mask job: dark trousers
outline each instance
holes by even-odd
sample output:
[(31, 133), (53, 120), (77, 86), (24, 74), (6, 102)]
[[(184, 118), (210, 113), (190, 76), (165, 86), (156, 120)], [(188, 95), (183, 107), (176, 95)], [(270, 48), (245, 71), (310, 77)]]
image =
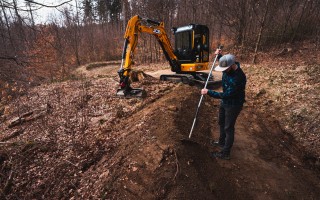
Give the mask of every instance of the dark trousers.
[(242, 106), (226, 106), (220, 105), (219, 114), (220, 135), (219, 140), (219, 144), (224, 145), (222, 152), (225, 154), (229, 155), (234, 142), (234, 138), (235, 126), (236, 120), (242, 109)]

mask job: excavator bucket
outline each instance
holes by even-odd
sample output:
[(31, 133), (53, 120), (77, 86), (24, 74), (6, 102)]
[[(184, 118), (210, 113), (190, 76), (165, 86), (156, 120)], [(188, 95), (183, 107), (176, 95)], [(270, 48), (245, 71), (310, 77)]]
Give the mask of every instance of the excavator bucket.
[(125, 89), (119, 89), (118, 88), (117, 93), (116, 95), (120, 97), (129, 98), (144, 98), (148, 95), (146, 95), (146, 91), (144, 89), (140, 88), (134, 88), (129, 91), (125, 91)]

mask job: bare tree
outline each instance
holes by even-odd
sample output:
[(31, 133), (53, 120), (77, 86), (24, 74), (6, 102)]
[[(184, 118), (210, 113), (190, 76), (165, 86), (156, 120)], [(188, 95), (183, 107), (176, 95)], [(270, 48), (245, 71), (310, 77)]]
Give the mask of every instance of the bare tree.
[(262, 18), (260, 25), (260, 26), (257, 39), (255, 47), (254, 54), (253, 58), (252, 63), (255, 63), (256, 61), (256, 59), (258, 48), (260, 44), (261, 39), (263, 32), (263, 31), (265, 24), (266, 18), (268, 13), (269, 5), (269, 0), (266, 0), (265, 10), (263, 15)]

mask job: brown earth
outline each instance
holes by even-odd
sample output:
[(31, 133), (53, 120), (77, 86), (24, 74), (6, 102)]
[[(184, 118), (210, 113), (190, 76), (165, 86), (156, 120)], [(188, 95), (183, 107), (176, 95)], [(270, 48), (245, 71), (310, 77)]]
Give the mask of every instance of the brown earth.
[[(247, 102), (237, 122), (235, 142), (230, 161), (211, 159), (210, 152), (219, 150), (210, 146), (209, 141), (218, 137), (217, 116), (219, 101), (205, 96), (192, 137), (192, 142), (184, 141), (188, 137), (198, 102), (200, 97), (198, 88), (185, 85), (162, 82), (147, 76), (142, 82), (133, 84), (138, 87), (143, 86), (149, 94), (145, 99), (123, 99), (114, 97), (117, 82), (116, 67), (107, 65), (97, 73), (79, 70), (86, 74), (79, 79), (36, 87), (7, 106), (5, 115), (1, 116), (0, 153), (0, 199), (318, 199), (320, 195), (320, 177), (317, 161), (308, 163), (305, 159), (307, 150), (296, 137), (286, 130), (282, 120), (274, 113), (276, 108), (273, 102), (269, 102), (270, 110), (263, 100), (267, 97), (272, 99), (272, 91), (261, 83), (257, 89), (252, 83), (248, 83)], [(243, 66), (249, 80), (253, 81), (255, 70), (251, 71), (252, 66)], [(152, 67), (148, 66), (139, 68), (157, 70), (165, 68), (160, 65)], [(22, 116), (17, 124), (12, 124), (16, 116)], [(267, 91), (261, 93), (262, 88)]]

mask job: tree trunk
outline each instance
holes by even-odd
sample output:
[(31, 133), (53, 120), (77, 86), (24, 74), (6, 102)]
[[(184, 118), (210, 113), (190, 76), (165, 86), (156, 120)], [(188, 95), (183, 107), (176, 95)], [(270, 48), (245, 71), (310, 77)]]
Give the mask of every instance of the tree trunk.
[(295, 39), (298, 31), (300, 27), (301, 22), (303, 18), (304, 13), (305, 15), (305, 11), (307, 4), (307, 2), (310, 0), (305, 0), (303, 6), (303, 10), (302, 8), (301, 14), (299, 19), (298, 24), (294, 30), (292, 37), (290, 41), (291, 43), (294, 42)]
[(260, 43), (263, 32), (264, 27), (267, 14), (268, 14), (268, 8), (269, 0), (266, 0), (266, 9), (261, 22), (259, 31), (255, 47), (254, 55), (253, 58), (252, 63), (255, 64), (258, 50)]
[(126, 29), (127, 23), (127, 17), (126, 6), (126, 2), (127, 4), (126, 0), (122, 0), (122, 9), (123, 23), (123, 31), (127, 30)]

